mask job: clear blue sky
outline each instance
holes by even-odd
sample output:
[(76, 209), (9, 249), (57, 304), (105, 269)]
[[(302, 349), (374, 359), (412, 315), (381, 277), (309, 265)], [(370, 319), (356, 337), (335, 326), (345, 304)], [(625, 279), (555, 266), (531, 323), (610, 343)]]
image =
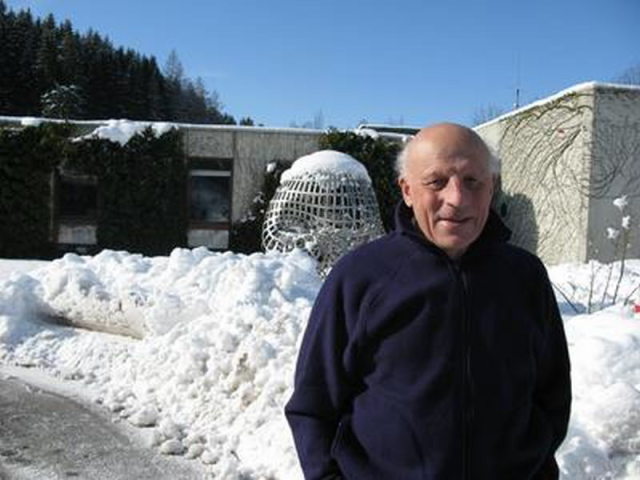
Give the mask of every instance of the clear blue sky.
[(578, 83), (594, 80), (609, 81), (629, 66), (640, 64), (640, 0), (397, 0), (393, 1), (217, 0), (184, 1), (168, 0), (143, 1), (129, 0), (7, 0), (9, 8), (27, 8), (40, 17), (52, 12), (58, 21), (68, 18), (81, 33), (91, 28), (110, 38), (116, 46), (125, 46), (156, 57), (162, 67), (171, 49), (176, 49), (189, 78), (202, 77), (208, 89), (217, 91), (226, 111), (238, 118), (247, 115), (268, 126), (288, 126), (291, 122), (304, 123), (322, 110), (326, 126), (353, 127), (362, 119), (377, 123), (400, 122), (409, 125), (421, 125), (444, 119), (469, 124), (477, 108), (493, 104), (509, 110), (514, 103), (516, 84), (521, 88), (522, 103), (541, 98)]

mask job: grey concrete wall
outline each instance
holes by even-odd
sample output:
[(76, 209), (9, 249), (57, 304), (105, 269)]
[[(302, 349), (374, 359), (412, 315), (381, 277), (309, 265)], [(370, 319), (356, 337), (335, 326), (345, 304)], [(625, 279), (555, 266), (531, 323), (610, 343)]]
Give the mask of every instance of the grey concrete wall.
[[(594, 111), (594, 128), (590, 151), (591, 176), (590, 181), (590, 201), (588, 223), (588, 257), (608, 261), (620, 256), (622, 245), (607, 238), (606, 228), (615, 228), (625, 233), (621, 226), (622, 213), (612, 204), (612, 200), (626, 194), (630, 203), (623, 214), (632, 216), (630, 228), (626, 233), (629, 243), (628, 257), (640, 259), (640, 89), (618, 88), (610, 87), (596, 87)], [(621, 235), (620, 242), (624, 240)]]
[(478, 132), (495, 150), (501, 159), (501, 178), (502, 194), (494, 204), (514, 233), (512, 242), (538, 254), (548, 264), (572, 261), (581, 261), (586, 258), (589, 197), (586, 193), (588, 187), (589, 167), (587, 152), (590, 142), (593, 119), (594, 88), (586, 87), (539, 102), (476, 128)]
[(496, 151), (502, 160), (501, 171), (502, 196), (496, 199), (495, 205), (514, 232), (514, 242), (536, 253), (548, 264), (593, 259), (609, 261), (620, 256), (619, 246), (607, 238), (607, 227), (621, 229), (621, 213), (612, 203), (614, 198), (627, 195), (630, 203), (624, 215), (631, 215), (631, 226), (627, 235), (629, 246), (627, 257), (640, 258), (640, 96), (640, 88), (591, 83), (581, 85), (477, 127), (477, 131)]
[(232, 186), (232, 221), (237, 221), (247, 214), (253, 200), (261, 188), (267, 164), (275, 160), (293, 161), (302, 156), (318, 150), (321, 131), (286, 129), (272, 129), (253, 127), (189, 127), (183, 129), (185, 137), (185, 147), (187, 155), (203, 158), (229, 158), (233, 160)]

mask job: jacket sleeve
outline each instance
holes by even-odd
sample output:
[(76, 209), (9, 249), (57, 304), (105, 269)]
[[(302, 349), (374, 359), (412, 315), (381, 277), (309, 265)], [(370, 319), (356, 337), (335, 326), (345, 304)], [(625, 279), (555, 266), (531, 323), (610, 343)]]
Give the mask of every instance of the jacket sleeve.
[(538, 361), (538, 375), (533, 396), (534, 408), (538, 410), (539, 415), (546, 418), (552, 430), (552, 440), (541, 473), (547, 471), (547, 475), (539, 478), (557, 478), (557, 469), (554, 457), (556, 451), (565, 437), (569, 422), (572, 395), (570, 373), (570, 361), (563, 323), (551, 285), (545, 270), (544, 275), (544, 286), (543, 297), (545, 314), (544, 322), (545, 332), (542, 349)]
[(343, 415), (349, 411), (353, 394), (354, 379), (350, 378), (345, 365), (349, 364), (353, 349), (350, 337), (353, 333), (349, 325), (355, 322), (349, 318), (346, 294), (341, 280), (330, 275), (321, 289), (312, 311), (301, 346), (296, 369), (294, 391), (285, 408), (285, 414), (292, 431), (296, 447), (305, 478), (310, 479), (335, 479), (342, 478), (338, 465), (332, 457), (331, 452), (339, 422)]

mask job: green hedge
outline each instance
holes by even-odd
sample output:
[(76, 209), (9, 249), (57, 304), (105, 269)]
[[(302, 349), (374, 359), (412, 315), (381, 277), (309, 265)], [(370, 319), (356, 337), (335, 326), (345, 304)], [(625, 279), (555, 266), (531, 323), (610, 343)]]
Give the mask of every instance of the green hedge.
[(181, 135), (178, 130), (172, 130), (156, 138), (151, 128), (136, 135), (124, 146), (104, 139), (91, 139), (73, 144), (61, 168), (77, 173), (96, 175), (98, 182), (98, 218), (97, 239), (99, 248), (123, 249), (150, 255), (161, 255), (170, 252), (172, 248), (187, 245), (186, 189), (187, 171), (183, 154)]
[(66, 139), (70, 129), (66, 125), (45, 124), (20, 130), (10, 129), (0, 129), (0, 256), (11, 258), (33, 257), (38, 258), (48, 258), (54, 253), (50, 239), (51, 209), (51, 170), (64, 154)]
[(397, 155), (402, 147), (400, 144), (379, 138), (373, 138), (369, 136), (359, 135), (350, 131), (330, 130), (320, 141), (320, 148), (335, 150), (350, 155), (362, 163), (366, 168), (372, 181), (373, 187), (377, 198), (383, 225), (386, 231), (393, 229), (394, 223), (393, 219), (395, 205), (402, 198), (396, 180), (395, 163)]
[(56, 245), (50, 239), (52, 206), (51, 180), (54, 169), (86, 175), (95, 175), (98, 183), (97, 251), (104, 248), (124, 249), (149, 255), (166, 254), (173, 248), (187, 244), (186, 177), (187, 173), (180, 131), (172, 130), (156, 138), (150, 128), (134, 136), (125, 146), (103, 139), (72, 141), (73, 131), (70, 126), (62, 124), (44, 124), (37, 127), (27, 127), (21, 130), (0, 129), (0, 138), (0, 257), (49, 258), (56, 254)]

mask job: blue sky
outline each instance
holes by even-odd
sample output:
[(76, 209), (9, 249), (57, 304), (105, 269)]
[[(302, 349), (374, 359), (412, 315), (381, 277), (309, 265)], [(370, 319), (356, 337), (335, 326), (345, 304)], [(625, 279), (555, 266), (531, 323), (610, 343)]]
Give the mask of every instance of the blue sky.
[(52, 12), (58, 21), (68, 18), (81, 33), (91, 28), (110, 38), (115, 45), (129, 47), (156, 57), (162, 66), (172, 48), (176, 50), (189, 77), (202, 77), (208, 89), (217, 91), (226, 111), (239, 118), (247, 115), (268, 126), (282, 126), (309, 121), (321, 110), (325, 126), (354, 127), (364, 118), (370, 122), (420, 125), (446, 120), (469, 124), (478, 108), (492, 104), (509, 110), (514, 103), (517, 84), (521, 90), (521, 105), (579, 83), (592, 80), (609, 81), (628, 67), (640, 64), (640, 0), (438, 0), (353, 1), (257, 0), (144, 1), (120, 0), (7, 0), (9, 8), (27, 8), (40, 17)]

